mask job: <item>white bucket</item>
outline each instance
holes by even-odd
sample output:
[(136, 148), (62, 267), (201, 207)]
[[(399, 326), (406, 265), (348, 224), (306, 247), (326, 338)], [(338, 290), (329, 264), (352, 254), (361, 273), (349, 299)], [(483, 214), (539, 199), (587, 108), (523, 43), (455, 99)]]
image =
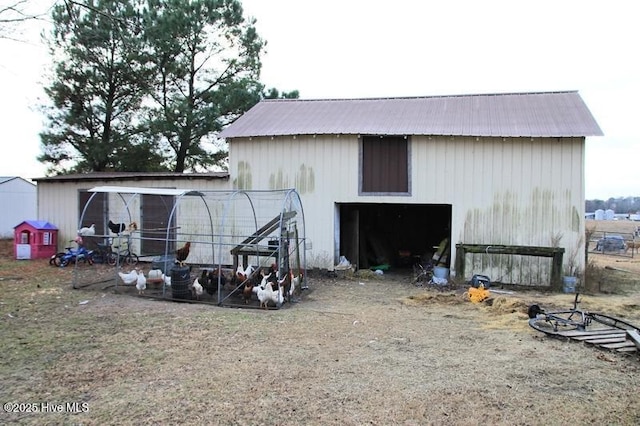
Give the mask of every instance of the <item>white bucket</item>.
[(433, 272), (434, 277), (444, 279), (448, 279), (449, 277), (449, 268), (437, 266), (435, 266)]

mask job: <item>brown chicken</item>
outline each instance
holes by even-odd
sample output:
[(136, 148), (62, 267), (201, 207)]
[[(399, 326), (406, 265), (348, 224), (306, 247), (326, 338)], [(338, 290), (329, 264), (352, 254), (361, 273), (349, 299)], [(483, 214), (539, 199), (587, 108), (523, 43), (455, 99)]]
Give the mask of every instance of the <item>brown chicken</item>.
[(226, 277), (218, 267), (214, 270), (208, 271), (206, 279), (206, 285), (203, 284), (208, 294), (212, 295), (217, 292), (219, 282), (222, 289), (226, 284)]
[(190, 251), (190, 247), (191, 243), (190, 242), (186, 242), (184, 246), (175, 251), (176, 257), (176, 263), (177, 263), (182, 267), (184, 267), (185, 263)]
[(252, 293), (254, 285), (252, 277), (254, 270), (250, 264), (245, 270), (239, 265), (236, 271), (235, 278), (236, 282), (243, 286), (242, 292), (242, 296), (245, 304), (248, 304), (251, 298)]

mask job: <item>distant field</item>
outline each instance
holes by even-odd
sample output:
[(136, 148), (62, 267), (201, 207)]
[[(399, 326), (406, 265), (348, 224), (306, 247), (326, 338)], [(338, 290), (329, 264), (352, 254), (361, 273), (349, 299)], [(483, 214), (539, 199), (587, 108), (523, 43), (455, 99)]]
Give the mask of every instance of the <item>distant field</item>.
[[(627, 234), (633, 234), (640, 226), (640, 222), (628, 220), (597, 220), (589, 219), (585, 221), (585, 229), (588, 231), (592, 230), (596, 232), (601, 232)], [(625, 239), (628, 236), (624, 235)]]
[[(631, 250), (624, 252), (608, 252), (604, 254), (594, 251), (595, 241), (605, 233), (610, 234), (618, 234), (628, 241), (634, 239), (634, 234), (640, 225), (640, 222), (627, 220), (608, 221), (604, 220), (586, 220), (585, 227), (586, 232), (591, 234), (589, 248), (589, 264), (600, 269), (588, 268), (587, 274), (589, 275), (588, 280), (590, 284), (598, 282), (598, 288), (614, 284), (618, 287), (634, 290), (640, 288), (640, 254)], [(627, 273), (619, 276), (617, 274), (614, 280), (611, 273), (616, 270), (625, 272)], [(640, 240), (640, 237), (635, 236), (636, 241)]]

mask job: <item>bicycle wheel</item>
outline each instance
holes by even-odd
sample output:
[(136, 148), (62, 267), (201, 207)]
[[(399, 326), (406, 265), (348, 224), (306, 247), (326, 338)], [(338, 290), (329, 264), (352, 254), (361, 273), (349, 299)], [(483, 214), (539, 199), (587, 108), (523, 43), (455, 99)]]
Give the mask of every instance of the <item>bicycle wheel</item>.
[(139, 261), (139, 259), (137, 255), (133, 253), (130, 253), (125, 256), (125, 260), (124, 258), (126, 264), (132, 266), (137, 265), (137, 264)]
[(105, 256), (106, 258), (106, 263), (109, 265), (113, 266), (117, 264), (118, 258), (117, 254), (111, 251), (109, 252), (107, 252)]
[(539, 315), (537, 317), (529, 319), (529, 325), (534, 329), (548, 335), (560, 336), (567, 332), (575, 330), (584, 330), (584, 325), (582, 321), (578, 321), (574, 318), (579, 314), (574, 311), (567, 311), (563, 312), (555, 312)]
[(61, 262), (63, 257), (64, 257), (65, 253), (59, 252), (61, 253), (57, 253), (54, 257), (50, 258), (50, 262), (49, 260), (50, 265), (57, 266), (61, 266)]

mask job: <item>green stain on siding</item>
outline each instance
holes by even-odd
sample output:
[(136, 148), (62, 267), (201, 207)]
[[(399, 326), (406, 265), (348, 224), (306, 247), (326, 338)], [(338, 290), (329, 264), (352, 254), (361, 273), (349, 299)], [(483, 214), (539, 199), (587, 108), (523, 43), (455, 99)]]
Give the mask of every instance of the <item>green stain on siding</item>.
[(238, 172), (237, 176), (234, 180), (234, 187), (237, 189), (249, 190), (252, 189), (252, 177), (250, 164), (243, 161), (239, 161), (237, 166)]
[(269, 188), (273, 190), (283, 189), (288, 188), (288, 179), (284, 175), (282, 169), (278, 169), (275, 173), (271, 173), (269, 179)]
[(303, 162), (300, 166), (295, 179), (296, 190), (301, 194), (310, 193), (314, 192), (315, 186), (315, 176), (314, 171), (312, 167), (306, 166)]
[[(301, 163), (299, 168), (295, 173), (293, 180), (294, 188), (301, 194), (314, 192), (315, 188), (315, 174), (313, 168)], [(293, 178), (281, 168), (269, 174), (268, 181), (269, 189), (273, 190), (286, 189), (291, 188), (290, 180)]]
[(575, 232), (581, 232), (580, 223), (580, 215), (577, 208), (576, 209), (575, 206), (572, 209), (572, 230)]

